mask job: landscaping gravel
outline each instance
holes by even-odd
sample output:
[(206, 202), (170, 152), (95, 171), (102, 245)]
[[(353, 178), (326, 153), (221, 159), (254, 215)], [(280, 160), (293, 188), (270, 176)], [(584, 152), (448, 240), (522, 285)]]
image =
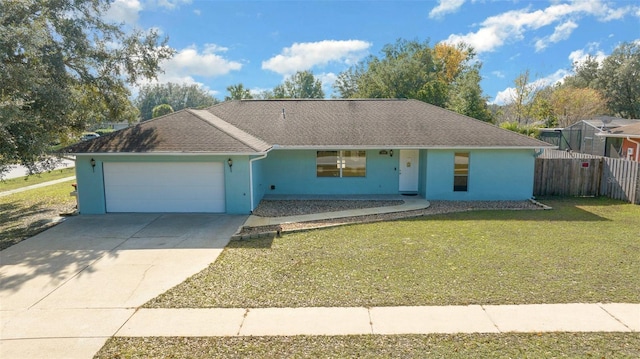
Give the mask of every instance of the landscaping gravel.
[[(280, 225), (253, 227), (243, 227), (238, 235), (242, 236), (260, 233), (274, 232), (276, 231), (287, 232), (332, 226), (355, 223), (363, 223), (419, 217), (429, 215), (441, 214), (474, 210), (536, 210), (543, 209), (542, 206), (531, 201), (430, 201), (430, 205), (427, 209), (368, 215), (314, 221), (291, 223), (284, 223)], [(261, 216), (277, 217), (337, 211), (348, 209), (379, 207), (397, 205), (404, 201), (348, 200), (262, 200), (254, 212), (259, 212)]]

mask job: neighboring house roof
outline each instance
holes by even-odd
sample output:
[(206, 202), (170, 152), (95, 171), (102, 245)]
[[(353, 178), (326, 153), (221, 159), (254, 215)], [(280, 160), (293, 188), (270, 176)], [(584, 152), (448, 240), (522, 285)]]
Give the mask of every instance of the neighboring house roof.
[(623, 126), (604, 132), (599, 133), (596, 135), (607, 137), (621, 137), (628, 138), (626, 137), (635, 138), (640, 138), (640, 121), (636, 121), (638, 122), (633, 124)]
[(566, 128), (569, 128), (582, 125), (583, 123), (589, 126), (596, 128), (600, 130), (605, 130), (636, 123), (638, 123), (640, 120), (634, 119), (627, 119), (609, 116), (597, 116), (587, 120), (582, 120), (575, 123)]
[(364, 99), (320, 100), (287, 99), (283, 100), (245, 100), (229, 101), (201, 110), (185, 110), (170, 114), (94, 140), (72, 146), (66, 150), (73, 153), (102, 152), (198, 152), (253, 153), (267, 151), (270, 147), (285, 148), (382, 148), (386, 147), (403, 148), (530, 148), (553, 147), (549, 144), (439, 107), (415, 100)]

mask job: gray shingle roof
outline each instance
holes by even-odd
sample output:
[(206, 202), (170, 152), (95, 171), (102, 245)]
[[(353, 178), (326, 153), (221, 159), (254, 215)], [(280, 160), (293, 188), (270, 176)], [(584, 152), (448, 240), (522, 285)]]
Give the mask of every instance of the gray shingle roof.
[(256, 149), (235, 138), (216, 127), (209, 122), (197, 116), (188, 110), (183, 110), (168, 115), (144, 122), (86, 142), (81, 142), (66, 148), (64, 152), (75, 153), (214, 153), (218, 152), (235, 153), (252, 153), (267, 150), (263, 148)]
[(511, 131), (416, 100), (391, 100), (355, 99), (351, 100), (253, 100), (227, 102), (210, 107), (206, 110), (245, 131), (251, 133), (269, 143), (283, 147), (389, 147), (441, 148), (452, 147), (548, 147), (549, 144)]
[(256, 153), (263, 152), (276, 145), (282, 148), (413, 148), (528, 148), (553, 147), (547, 143), (416, 100), (355, 99), (351, 100), (292, 100), (252, 100), (230, 101), (215, 105), (204, 110), (185, 110), (154, 119), (94, 140), (73, 145), (65, 150), (74, 153), (114, 152), (244, 153)]

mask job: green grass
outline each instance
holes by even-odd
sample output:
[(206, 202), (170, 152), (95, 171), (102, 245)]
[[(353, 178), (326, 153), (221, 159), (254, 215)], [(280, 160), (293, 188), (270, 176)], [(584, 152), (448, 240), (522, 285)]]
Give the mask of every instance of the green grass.
[(206, 337), (184, 338), (180, 337), (158, 338), (111, 338), (96, 355), (96, 359), (119, 358), (320, 358), (584, 358), (640, 358), (640, 337), (635, 333), (558, 333), (524, 334), (505, 333), (501, 334), (410, 335), (384, 336), (380, 335), (346, 336), (245, 337)]
[(71, 185), (74, 181), (66, 181), (62, 183), (17, 193), (11, 195), (0, 197), (0, 250), (8, 247), (40, 232), (50, 227), (50, 219), (63, 213), (72, 211), (75, 207), (76, 199), (69, 194), (73, 189)]
[(640, 302), (640, 236), (640, 206), (604, 199), (586, 199), (542, 200), (555, 208), (550, 211), (480, 211), (425, 217), (418, 219), (356, 225), (284, 235), (284, 238), (232, 241), (217, 260), (206, 269), (146, 304), (147, 307), (231, 307), (380, 306), (557, 303), (582, 302)]
[(75, 176), (75, 167), (59, 169), (44, 173), (10, 179), (5, 180), (0, 182), (0, 192), (12, 190), (45, 182), (59, 179), (72, 176)]

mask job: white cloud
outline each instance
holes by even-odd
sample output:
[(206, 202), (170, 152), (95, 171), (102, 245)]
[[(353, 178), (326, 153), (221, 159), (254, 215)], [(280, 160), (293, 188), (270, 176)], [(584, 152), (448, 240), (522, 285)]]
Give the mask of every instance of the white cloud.
[(499, 71), (494, 71), (490, 73), (492, 74), (498, 78), (505, 78), (505, 74), (503, 72)]
[[(538, 79), (529, 83), (529, 88), (534, 89), (540, 89), (544, 87), (553, 85), (560, 82), (567, 76), (571, 74), (568, 70), (561, 69), (543, 78)], [(515, 97), (515, 91), (516, 91), (514, 87), (509, 87), (504, 90), (497, 93), (494, 99), (491, 103), (499, 105), (502, 105), (511, 103)]]
[(536, 52), (540, 51), (544, 49), (551, 43), (556, 43), (568, 39), (571, 34), (579, 25), (574, 22), (570, 20), (555, 27), (554, 33), (551, 35), (542, 39), (536, 41), (535, 46)]
[(300, 43), (295, 43), (290, 47), (283, 49), (282, 53), (262, 62), (262, 69), (266, 69), (284, 75), (289, 75), (299, 71), (307, 70), (315, 66), (321, 66), (329, 64), (331, 62), (341, 62), (350, 65), (355, 63), (366, 55), (366, 51), (371, 47), (371, 43), (359, 40), (325, 40), (320, 42)]
[(440, 18), (444, 17), (444, 15), (456, 12), (465, 2), (465, 0), (439, 0), (439, 4), (429, 12), (429, 18)]
[(139, 12), (143, 10), (143, 7), (139, 0), (115, 0), (106, 12), (105, 15), (106, 20), (115, 22), (119, 23), (123, 22), (131, 25), (136, 23), (138, 19)]
[(199, 9), (194, 9), (193, 12), (195, 15), (200, 16), (201, 14), (201, 10)]
[(472, 46), (478, 53), (494, 51), (507, 43), (523, 39), (526, 33), (558, 22), (565, 21), (564, 25), (559, 25), (560, 30), (556, 36), (562, 36), (570, 32), (573, 21), (566, 21), (567, 16), (577, 21), (581, 16), (593, 16), (602, 21), (619, 18), (636, 10), (631, 7), (613, 9), (599, 0), (591, 1), (577, 1), (566, 3), (555, 3), (543, 9), (532, 11), (528, 9), (515, 10), (489, 17), (482, 22), (479, 29), (475, 32), (471, 32), (463, 35), (459, 34), (453, 34), (444, 42), (451, 43), (464, 42)]
[(151, 7), (160, 7), (171, 10), (178, 8), (181, 4), (190, 4), (192, 0), (147, 0), (146, 3)]
[(568, 57), (571, 61), (572, 65), (573, 63), (580, 65), (585, 62), (588, 57), (594, 58), (598, 63), (602, 63), (606, 56), (604, 52), (600, 50), (596, 51), (585, 51), (581, 49), (577, 50), (571, 52)]
[(197, 46), (191, 46), (181, 50), (171, 59), (164, 62), (162, 66), (165, 71), (167, 76), (181, 77), (190, 76), (214, 77), (224, 75), (232, 71), (242, 69), (242, 64), (238, 62), (229, 60), (222, 57), (216, 52), (226, 51), (226, 48), (218, 46), (214, 44), (206, 44), (203, 51), (199, 52)]

